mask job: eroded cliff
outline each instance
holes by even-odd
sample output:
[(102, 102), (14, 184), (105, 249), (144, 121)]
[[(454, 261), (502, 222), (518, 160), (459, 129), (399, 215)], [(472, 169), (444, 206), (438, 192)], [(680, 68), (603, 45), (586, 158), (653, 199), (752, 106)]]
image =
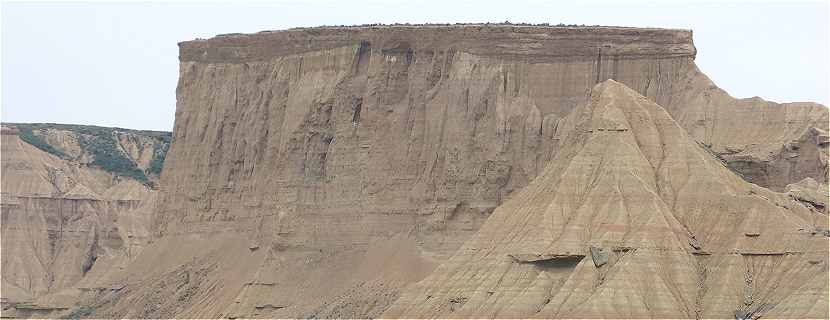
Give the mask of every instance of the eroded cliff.
[[(38, 137), (44, 137), (37, 147), (21, 139), (21, 127), (27, 128), (31, 125), (4, 125), (2, 129), (2, 156), (0, 212), (2, 216), (2, 295), (3, 317), (52, 317), (66, 313), (76, 303), (74, 297), (81, 291), (110, 290), (96, 285), (97, 280), (107, 278), (131, 262), (149, 240), (150, 219), (156, 203), (156, 192), (141, 181), (70, 159), (80, 159), (92, 153), (77, 143), (77, 136), (68, 131), (41, 126)], [(31, 129), (24, 134), (33, 134)]]
[[(782, 192), (787, 185), (811, 177), (818, 185), (827, 184), (827, 108), (811, 103), (778, 104), (755, 99), (734, 99), (714, 85), (695, 65), (691, 31), (681, 30), (594, 27), (541, 27), (498, 25), (449, 26), (320, 28), (225, 36), (181, 43), (174, 141), (166, 161), (159, 206), (153, 220), (154, 241), (123, 273), (109, 282), (121, 290), (87, 295), (80, 304), (97, 317), (374, 317), (382, 314), (412, 317), (446, 314), (446, 308), (432, 313), (405, 307), (416, 293), (401, 294), (406, 287), (431, 275), (420, 287), (442, 277), (433, 269), (454, 255), (487, 221), (494, 209), (531, 182), (553, 160), (576, 147), (563, 143), (579, 129), (571, 112), (587, 102), (593, 85), (612, 78), (659, 104), (700, 146), (704, 163), (717, 163), (716, 156), (750, 181)], [(686, 296), (672, 300), (685, 303), (684, 315), (720, 314), (727, 307), (692, 304)], [(672, 258), (693, 274), (694, 258), (679, 256)], [(467, 300), (449, 297), (450, 309), (460, 308)], [(608, 313), (620, 317), (642, 314), (640, 308), (629, 313)], [(690, 275), (677, 275), (679, 281), (698, 279)], [(760, 189), (741, 183), (740, 191)], [(645, 197), (644, 188), (630, 190)], [(716, 175), (729, 176), (721, 166)], [(764, 190), (763, 195), (786, 197)]]
[(589, 104), (574, 111), (574, 131), (543, 173), (532, 183), (497, 209), (475, 236), (427, 278), (413, 286), (385, 313), (383, 317), (470, 318), (792, 318), (826, 318), (828, 314), (828, 236), (815, 231), (827, 230), (827, 215), (786, 195), (745, 182), (712, 157), (677, 124), (664, 109), (621, 84), (610, 79), (595, 87)]

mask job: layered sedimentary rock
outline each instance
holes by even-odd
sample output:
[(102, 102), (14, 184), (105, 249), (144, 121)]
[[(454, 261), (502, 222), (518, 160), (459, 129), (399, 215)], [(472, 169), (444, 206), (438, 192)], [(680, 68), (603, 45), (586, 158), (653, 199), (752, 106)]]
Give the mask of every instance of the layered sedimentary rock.
[(131, 262), (149, 240), (150, 218), (155, 207), (156, 191), (142, 183), (130, 178), (120, 177), (110, 172), (58, 157), (21, 140), (17, 127), (4, 125), (2, 129), (2, 186), (0, 202), (2, 217), (2, 291), (3, 317), (50, 317), (64, 313), (74, 305), (75, 300), (71, 298), (81, 290), (109, 289), (96, 286), (94, 282), (108, 277)]
[[(372, 105), (405, 105), (410, 109), (420, 104), (431, 105), (478, 106), (473, 112), (498, 105), (503, 112), (498, 119), (503, 130), (511, 120), (513, 132), (520, 131), (519, 124), (527, 131), (544, 131), (546, 121), (551, 124), (568, 113), (594, 84), (609, 78), (622, 82), (661, 105), (697, 140), (728, 161), (730, 166), (752, 182), (781, 191), (788, 184), (809, 177), (827, 184), (828, 113), (826, 107), (812, 103), (773, 103), (757, 98), (735, 99), (713, 84), (694, 64), (695, 49), (691, 31), (681, 30), (594, 27), (569, 28), (487, 25), (431, 26), (303, 29), (245, 35), (235, 34), (181, 43), (182, 81), (188, 84), (196, 75), (186, 72), (207, 65), (224, 65), (223, 71), (247, 73), (261, 81), (268, 78), (257, 68), (280, 61), (299, 77), (315, 70), (310, 60), (305, 60), (306, 71), (301, 66), (304, 55), (335, 57), (345, 55), (339, 63), (329, 60), (327, 71), (373, 66), (362, 86), (347, 91), (358, 99), (369, 93), (366, 103), (371, 113)], [(332, 88), (345, 79), (330, 77), (328, 87)], [(525, 163), (521, 169), (531, 176), (538, 172)], [(339, 76), (350, 78), (360, 76), (356, 69)], [(254, 68), (249, 70), (234, 70), (245, 66)], [(258, 101), (242, 101), (246, 106)], [(430, 95), (434, 91), (445, 94)], [(433, 114), (442, 110), (428, 110)]]
[(496, 210), (475, 236), (428, 277), (411, 288), (385, 313), (383, 317), (498, 318), (823, 318), (828, 317), (828, 237), (812, 230), (827, 230), (828, 216), (785, 195), (750, 184), (725, 168), (679, 126), (664, 109), (620, 83), (609, 80), (595, 87), (589, 105), (575, 110), (571, 120), (575, 129), (548, 167), (532, 183)]
[[(561, 152), (575, 147), (563, 144), (575, 131), (572, 111), (585, 103), (594, 84), (613, 78), (663, 106), (702, 148), (701, 156), (724, 161), (751, 181), (777, 190), (808, 177), (826, 185), (827, 144), (804, 137), (827, 131), (827, 108), (807, 103), (781, 105), (756, 99), (734, 99), (715, 86), (695, 66), (691, 31), (625, 28), (562, 28), (495, 25), (450, 26), (322, 28), (223, 36), (181, 43), (174, 142), (166, 161), (159, 206), (154, 217), (154, 240), (123, 273), (123, 277), (109, 280), (121, 290), (88, 295), (79, 304), (98, 317), (369, 317), (384, 315), (419, 316), (421, 311), (405, 309), (408, 293), (394, 310), (388, 310), (408, 285), (420, 281), (451, 256), (487, 221), (494, 209), (532, 181)], [(568, 252), (511, 252), (517, 261), (546, 264), (549, 259), (564, 259), (564, 264), (578, 264), (585, 251)], [(465, 304), (464, 299), (454, 299), (452, 309)], [(596, 251), (614, 256), (614, 247)], [(603, 267), (616, 263), (610, 255)]]

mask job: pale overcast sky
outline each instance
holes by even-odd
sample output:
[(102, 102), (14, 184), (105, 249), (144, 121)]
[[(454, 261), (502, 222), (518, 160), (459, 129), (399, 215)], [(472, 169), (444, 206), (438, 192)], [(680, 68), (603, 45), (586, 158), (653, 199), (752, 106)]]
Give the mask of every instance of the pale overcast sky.
[(325, 25), (347, 25), (368, 23), (485, 22), (521, 22), (680, 28), (693, 29), (698, 65), (718, 85), (737, 97), (759, 96), (774, 101), (814, 101), (828, 105), (828, 56), (828, 2), (791, 3), (785, 2), (622, 1), (606, 2), (490, 0), (466, 1), (371, 0), (367, 1), (305, 0), (238, 3), (170, 3), (150, 2), (114, 3), (56, 3), (4, 2), (1, 9), (2, 31), (2, 81), (0, 119), (5, 122), (49, 122), (114, 126), (139, 129), (171, 130), (173, 125), (178, 67), (177, 42), (221, 34)]

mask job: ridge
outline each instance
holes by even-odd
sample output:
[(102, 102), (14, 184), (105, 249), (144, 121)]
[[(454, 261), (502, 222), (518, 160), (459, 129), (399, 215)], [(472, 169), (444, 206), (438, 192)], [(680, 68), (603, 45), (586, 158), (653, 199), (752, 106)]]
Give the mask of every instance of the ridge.
[[(778, 193), (744, 182), (698, 146), (663, 108), (616, 81), (608, 80), (594, 87), (588, 107), (577, 108), (572, 122), (576, 128), (559, 154), (531, 184), (495, 210), (491, 217), (471, 239), (428, 277), (410, 287), (382, 316), (388, 318), (468, 318), (473, 317), (530, 318), (724, 318), (739, 314), (757, 317), (827, 317), (827, 311), (812, 307), (826, 301), (827, 287), (797, 290), (827, 275), (826, 237), (798, 231), (826, 228), (827, 222), (823, 215)], [(803, 300), (778, 308), (787, 299)]]

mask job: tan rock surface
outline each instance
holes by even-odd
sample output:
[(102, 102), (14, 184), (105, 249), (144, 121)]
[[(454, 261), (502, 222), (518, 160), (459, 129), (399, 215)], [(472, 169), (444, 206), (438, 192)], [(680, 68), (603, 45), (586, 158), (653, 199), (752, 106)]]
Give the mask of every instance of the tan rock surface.
[(805, 179), (796, 183), (788, 185), (785, 192), (795, 199), (807, 205), (812, 207), (816, 210), (828, 214), (828, 199), (830, 192), (827, 185), (821, 184), (810, 178), (805, 178)]
[[(745, 182), (714, 159), (677, 124), (664, 109), (620, 83), (609, 80), (595, 87), (588, 106), (574, 110), (575, 129), (542, 175), (496, 210), (475, 236), (429, 276), (407, 290), (386, 313), (383, 317), (498, 318), (730, 318), (740, 314), (768, 318), (827, 318), (828, 237), (802, 231), (827, 228), (828, 218), (790, 198)], [(598, 267), (596, 250), (592, 256), (591, 247), (604, 249), (608, 262)], [(518, 259), (517, 255), (535, 256), (539, 259)]]
[[(110, 173), (56, 157), (22, 141), (15, 131), (5, 127), (2, 136), (2, 171), (2, 198), (0, 202), (2, 217), (2, 290), (4, 316), (11, 313), (21, 317), (52, 317), (67, 311), (76, 300), (60, 298), (63, 291), (94, 285), (94, 280), (122, 267), (135, 257), (149, 239), (148, 229), (157, 192), (131, 179), (115, 177)], [(119, 194), (131, 194), (130, 198), (118, 197)], [(16, 311), (10, 308), (11, 304), (19, 306)], [(113, 189), (122, 190), (114, 194)]]
[[(166, 160), (159, 205), (154, 215), (153, 240), (128, 266), (96, 281), (97, 286), (119, 289), (86, 292), (73, 312), (86, 308), (92, 317), (368, 317), (409, 311), (410, 292), (401, 297), (407, 285), (440, 276), (432, 270), (455, 253), (490, 218), (491, 212), (543, 171), (550, 159), (573, 156), (575, 146), (562, 143), (573, 134), (581, 115), (571, 112), (586, 102), (592, 86), (611, 77), (662, 105), (690, 135), (752, 181), (778, 189), (807, 177), (826, 184), (827, 143), (807, 143), (812, 128), (827, 131), (827, 108), (812, 104), (774, 104), (755, 99), (735, 100), (719, 89), (695, 67), (691, 31), (679, 30), (594, 27), (576, 28), (476, 25), (304, 29), (228, 36), (180, 43), (180, 76), (173, 144)], [(649, 220), (633, 222), (648, 227), (631, 239), (612, 230), (608, 239), (625, 239), (638, 246), (651, 243), (667, 250), (632, 252), (624, 247), (600, 247), (598, 259), (608, 259), (600, 268), (623, 270), (622, 274), (638, 274), (641, 267), (674, 271), (650, 287), (622, 279), (608, 285), (662, 301), (660, 305), (679, 308), (654, 314), (699, 314), (683, 291), (698, 284), (697, 259), (674, 249), (694, 243), (703, 250), (732, 241), (699, 229), (695, 240), (676, 240), (678, 223), (640, 181), (627, 180), (631, 187), (617, 195), (655, 201)], [(561, 252), (528, 251), (542, 242), (532, 242), (523, 252), (509, 252), (530, 265), (559, 255), (568, 266), (586, 252), (576, 227)], [(790, 307), (776, 309), (779, 314), (822, 314), (820, 306), (807, 313), (801, 305), (815, 301), (812, 296), (787, 295)], [(617, 317), (642, 314), (644, 302), (618, 303)], [(791, 197), (744, 185), (765, 197), (799, 205)], [(449, 310), (473, 310), (463, 296), (449, 297)], [(704, 159), (704, 170), (719, 165), (711, 154), (693, 152)], [(742, 272), (738, 259), (711, 259)], [(728, 306), (699, 302), (718, 316)], [(652, 152), (620, 148), (635, 160)], [(548, 239), (545, 232), (523, 235), (527, 241)], [(546, 283), (565, 281), (563, 272), (553, 272)], [(690, 224), (702, 214), (693, 210), (682, 223)], [(523, 314), (531, 305), (522, 303), (509, 312)], [(803, 221), (816, 213), (795, 208)], [(766, 245), (771, 237), (764, 231), (756, 239)], [(713, 174), (734, 179), (722, 166)], [(700, 297), (731, 297), (733, 293), (712, 293)], [(603, 127), (610, 134), (633, 128)], [(750, 235), (765, 226), (747, 225)], [(431, 313), (413, 309), (409, 315), (444, 314)], [(584, 312), (607, 312), (594, 305)], [(722, 212), (744, 212), (726, 205)], [(525, 293), (535, 303), (535, 289)], [(618, 261), (630, 252), (635, 259)], [(526, 264), (519, 269), (539, 273)], [(590, 296), (589, 292), (574, 291), (574, 295)], [(540, 229), (551, 224), (532, 222)], [(101, 195), (116, 193), (91, 189)], [(396, 308), (387, 310), (400, 297)]]
[[(409, 105), (448, 97), (441, 95), (420, 98), (415, 93), (438, 85), (441, 92), (452, 92), (444, 104), (480, 106), (485, 98), (491, 97), (487, 102), (509, 107), (508, 117), (518, 117), (529, 126), (553, 121), (566, 115), (594, 84), (609, 78), (622, 82), (661, 105), (696, 139), (726, 159), (732, 167), (754, 183), (780, 191), (787, 185), (809, 177), (827, 185), (828, 112), (826, 107), (813, 103), (774, 103), (757, 98), (735, 99), (719, 88), (694, 65), (695, 50), (691, 31), (683, 30), (605, 27), (547, 27), (504, 25), (468, 25), (464, 26), (391, 26), (298, 29), (245, 35), (237, 34), (180, 43), (182, 62), (223, 64), (229, 67), (242, 63), (248, 65), (266, 62), (281, 57), (356, 45), (373, 53), (379, 50), (387, 61), (396, 61), (406, 79), (382, 85), (396, 87), (399, 95), (408, 93)], [(441, 88), (441, 75), (461, 70), (461, 77), (455, 76), (453, 88)], [(542, 120), (527, 116), (538, 111)], [(466, 90), (472, 85), (479, 85), (479, 90), (470, 89), (471, 96)], [(457, 82), (465, 77), (479, 82)], [(501, 93), (494, 93), (498, 84), (502, 84)], [(426, 79), (425, 88), (416, 84)], [(379, 103), (394, 105), (390, 100)]]
[[(366, 317), (381, 314), (402, 294), (404, 287), (429, 275), (432, 267), (446, 260), (486, 222), (492, 210), (533, 180), (553, 157), (561, 157), (562, 140), (574, 130), (572, 110), (585, 102), (593, 84), (612, 77), (664, 106), (692, 136), (718, 154), (739, 151), (751, 155), (781, 152), (783, 144), (802, 138), (809, 129), (827, 127), (827, 109), (813, 104), (780, 105), (753, 100), (735, 100), (716, 87), (695, 67), (691, 32), (682, 30), (615, 28), (552, 28), (509, 26), (322, 28), (227, 36), (180, 43), (180, 71), (174, 139), (162, 179), (163, 193), (154, 222), (158, 245), (142, 252), (150, 262), (171, 259), (149, 270), (133, 264), (126, 272), (129, 280), (112, 280), (126, 288), (116, 293), (88, 297), (97, 317)], [(820, 172), (826, 163), (826, 144), (803, 144), (800, 168), (773, 177), (753, 168), (755, 164), (776, 167), (778, 162), (750, 162), (743, 174), (754, 181), (766, 181), (774, 187), (803, 179), (798, 175)], [(690, 272), (661, 282), (653, 295), (691, 316), (696, 312), (688, 297), (673, 298), (672, 292), (697, 285), (696, 261), (686, 255), (668, 255), (673, 270)], [(686, 243), (657, 241), (674, 237), (677, 222), (652, 220), (654, 235), (642, 234), (640, 240), (675, 250)], [(393, 240), (405, 243), (397, 254), (377, 256), (378, 244)], [(625, 270), (633, 275), (641, 265), (664, 266), (648, 261), (654, 254), (642, 254)], [(615, 315), (643, 314), (643, 303), (633, 303)], [(704, 251), (713, 241), (704, 230), (695, 231)], [(583, 243), (574, 235), (568, 249), (584, 255)], [(652, 288), (638, 288), (623, 280), (613, 286), (628, 287), (643, 295)], [(610, 251), (607, 269), (614, 265), (621, 251)], [(364, 262), (377, 260), (391, 267), (382, 269)], [(699, 303), (717, 314), (726, 309)], [(647, 198), (651, 194), (635, 188), (636, 197)], [(452, 309), (466, 303), (457, 298)]]

